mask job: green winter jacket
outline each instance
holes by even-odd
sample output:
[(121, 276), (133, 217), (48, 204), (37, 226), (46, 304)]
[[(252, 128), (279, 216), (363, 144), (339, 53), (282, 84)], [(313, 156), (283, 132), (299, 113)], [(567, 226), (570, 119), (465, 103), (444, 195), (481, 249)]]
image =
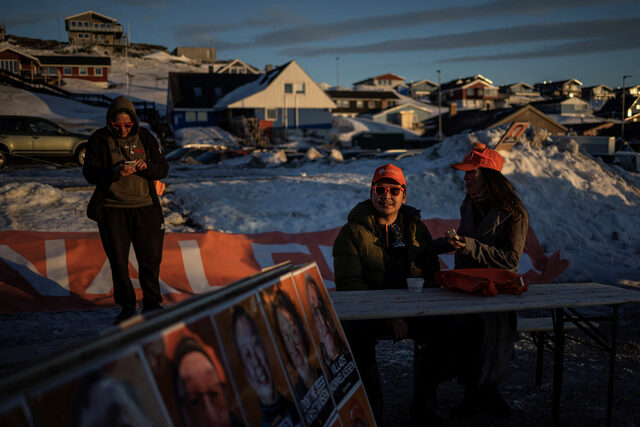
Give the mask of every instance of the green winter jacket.
[(389, 254), (387, 237), (376, 221), (375, 209), (369, 199), (356, 205), (348, 216), (348, 222), (340, 231), (334, 243), (333, 250), (336, 290), (340, 291), (388, 289), (406, 287), (406, 277), (425, 277), (425, 286), (436, 286), (433, 276), (439, 269), (439, 263), (430, 232), (420, 218), (420, 211), (404, 204), (401, 208), (396, 222), (402, 230), (403, 239), (407, 243), (406, 256), (401, 266), (394, 265), (392, 270), (400, 270), (403, 277), (391, 278), (386, 274), (394, 261)]

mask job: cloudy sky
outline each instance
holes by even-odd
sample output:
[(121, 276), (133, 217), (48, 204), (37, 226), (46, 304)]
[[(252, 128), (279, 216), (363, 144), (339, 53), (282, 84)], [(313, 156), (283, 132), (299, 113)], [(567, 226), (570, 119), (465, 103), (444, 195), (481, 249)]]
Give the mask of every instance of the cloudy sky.
[(42, 0), (24, 0), (3, 6), (2, 19), (9, 34), (38, 38), (67, 40), (63, 18), (88, 10), (93, 10), (116, 19), (129, 31), (132, 42), (164, 45), (171, 51), (177, 46), (215, 46), (218, 59), (238, 58), (259, 68), (269, 64), (279, 65), (295, 58), (316, 81), (347, 86), (365, 78), (391, 72), (413, 81), (426, 78), (436, 82), (441, 69), (441, 82), (480, 73), (499, 85), (522, 81), (532, 84), (538, 81), (577, 78), (586, 86), (603, 83), (612, 87), (622, 86), (622, 75), (631, 75), (626, 84), (640, 84), (640, 0), (475, 0), (423, 1), (329, 0), (319, 1), (297, 0), (271, 1), (243, 0), (114, 0), (110, 2), (87, 0), (46, 1)]

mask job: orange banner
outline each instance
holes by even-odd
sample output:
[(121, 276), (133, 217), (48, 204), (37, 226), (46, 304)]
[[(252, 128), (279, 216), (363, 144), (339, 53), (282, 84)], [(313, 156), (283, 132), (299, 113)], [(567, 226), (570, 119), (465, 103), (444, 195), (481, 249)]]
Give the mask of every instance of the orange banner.
[[(110, 267), (97, 233), (2, 231), (0, 235), (0, 313), (52, 311), (67, 309), (87, 309), (114, 304)], [(165, 303), (171, 304), (198, 293), (236, 281), (282, 261), (290, 260), (296, 264), (316, 262), (327, 287), (332, 290), (334, 286), (332, 247), (339, 228), (329, 230), (292, 234), (273, 232), (254, 234), (229, 234), (213, 231), (198, 233), (166, 233), (164, 243), (163, 258), (160, 270), (160, 283)], [(525, 273), (532, 283), (552, 282), (568, 267), (568, 261), (561, 259), (558, 252), (549, 257), (544, 254), (534, 233), (530, 228), (520, 271)], [(430, 219), (425, 221), (433, 236), (442, 236), (444, 231), (458, 225), (459, 220)], [(132, 249), (129, 260), (130, 275), (140, 297), (136, 259)], [(453, 254), (443, 254), (441, 260), (444, 268), (453, 268)]]

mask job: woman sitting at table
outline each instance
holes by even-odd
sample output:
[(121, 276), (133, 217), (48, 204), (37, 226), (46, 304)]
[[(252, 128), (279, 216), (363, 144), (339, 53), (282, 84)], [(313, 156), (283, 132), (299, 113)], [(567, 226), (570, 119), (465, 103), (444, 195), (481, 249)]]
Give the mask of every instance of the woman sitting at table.
[[(501, 312), (453, 316), (439, 319), (435, 335), (427, 339), (427, 348), (421, 354), (426, 360), (424, 366), (430, 371), (419, 373), (424, 377), (416, 379), (422, 389), (421, 397), (435, 404), (436, 388), (441, 380), (457, 376), (459, 382), (465, 386), (465, 394), (461, 403), (454, 407), (452, 413), (457, 416), (471, 416), (484, 407), (497, 416), (510, 416), (510, 407), (498, 391), (498, 384), (505, 376), (512, 354), (517, 331), (516, 312)], [(516, 272), (524, 247), (528, 229), (528, 213), (508, 179), (501, 172), (504, 160), (500, 154), (482, 144), (474, 143), (472, 151), (465, 155), (464, 160), (450, 166), (465, 172), (466, 195), (460, 207), (461, 219), (456, 238), (437, 239), (436, 244), (446, 247), (440, 252), (455, 250), (455, 268), (497, 268)], [(414, 401), (412, 407), (419, 408), (422, 402)]]

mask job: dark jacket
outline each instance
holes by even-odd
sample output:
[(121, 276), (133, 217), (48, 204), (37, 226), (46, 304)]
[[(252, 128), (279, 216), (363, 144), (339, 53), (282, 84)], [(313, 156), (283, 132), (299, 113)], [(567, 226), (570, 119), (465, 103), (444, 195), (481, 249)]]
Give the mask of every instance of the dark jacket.
[(156, 138), (146, 129), (139, 127), (139, 122), (133, 105), (130, 100), (124, 97), (118, 97), (112, 103), (106, 115), (107, 125), (93, 133), (88, 141), (83, 173), (86, 180), (91, 184), (96, 186), (87, 209), (87, 216), (91, 219), (99, 221), (101, 217), (105, 198), (110, 186), (121, 178), (120, 174), (114, 173), (111, 153), (108, 140), (112, 138), (117, 138), (117, 134), (110, 124), (115, 115), (121, 112), (126, 112), (133, 118), (134, 124), (128, 136), (138, 136), (147, 155), (147, 169), (135, 173), (147, 180), (153, 204), (160, 209), (160, 205), (153, 181), (166, 177), (169, 167), (166, 160), (160, 151)]
[[(475, 226), (474, 215), (474, 201), (467, 195), (460, 208), (461, 220), (457, 233), (465, 238), (465, 247), (458, 251), (455, 256), (455, 268), (497, 268), (517, 272), (520, 259), (523, 252), (528, 230), (528, 222), (527, 218), (514, 219), (509, 212), (495, 208), (490, 210)], [(510, 232), (511, 223), (516, 220), (513, 236)]]
[(420, 218), (420, 211), (412, 207), (404, 205), (400, 209), (397, 222), (402, 230), (403, 239), (407, 243), (405, 264), (400, 267), (402, 277), (397, 280), (390, 279), (387, 273), (393, 261), (390, 257), (387, 242), (388, 236), (383, 233), (376, 221), (375, 209), (369, 199), (358, 204), (348, 215), (348, 222), (340, 231), (334, 243), (333, 250), (336, 291), (396, 288), (402, 286), (406, 287), (406, 277), (422, 277), (426, 279), (425, 286), (434, 286), (433, 274), (439, 270), (439, 261), (435, 252), (430, 232)]
[[(476, 385), (488, 383), (498, 383), (503, 380), (508, 370), (517, 334), (517, 318), (515, 312), (497, 312), (455, 316), (450, 321), (451, 334), (455, 334), (454, 353), (448, 358), (455, 361), (460, 355), (464, 355), (457, 363), (459, 381), (465, 385)], [(497, 268), (517, 272), (520, 259), (523, 251), (528, 230), (528, 217), (516, 219), (506, 211), (494, 208), (483, 215), (471, 198), (467, 195), (461, 206), (461, 222), (457, 233), (465, 238), (465, 247), (457, 251), (455, 258), (455, 268)], [(513, 228), (511, 226), (512, 221), (516, 221)]]

